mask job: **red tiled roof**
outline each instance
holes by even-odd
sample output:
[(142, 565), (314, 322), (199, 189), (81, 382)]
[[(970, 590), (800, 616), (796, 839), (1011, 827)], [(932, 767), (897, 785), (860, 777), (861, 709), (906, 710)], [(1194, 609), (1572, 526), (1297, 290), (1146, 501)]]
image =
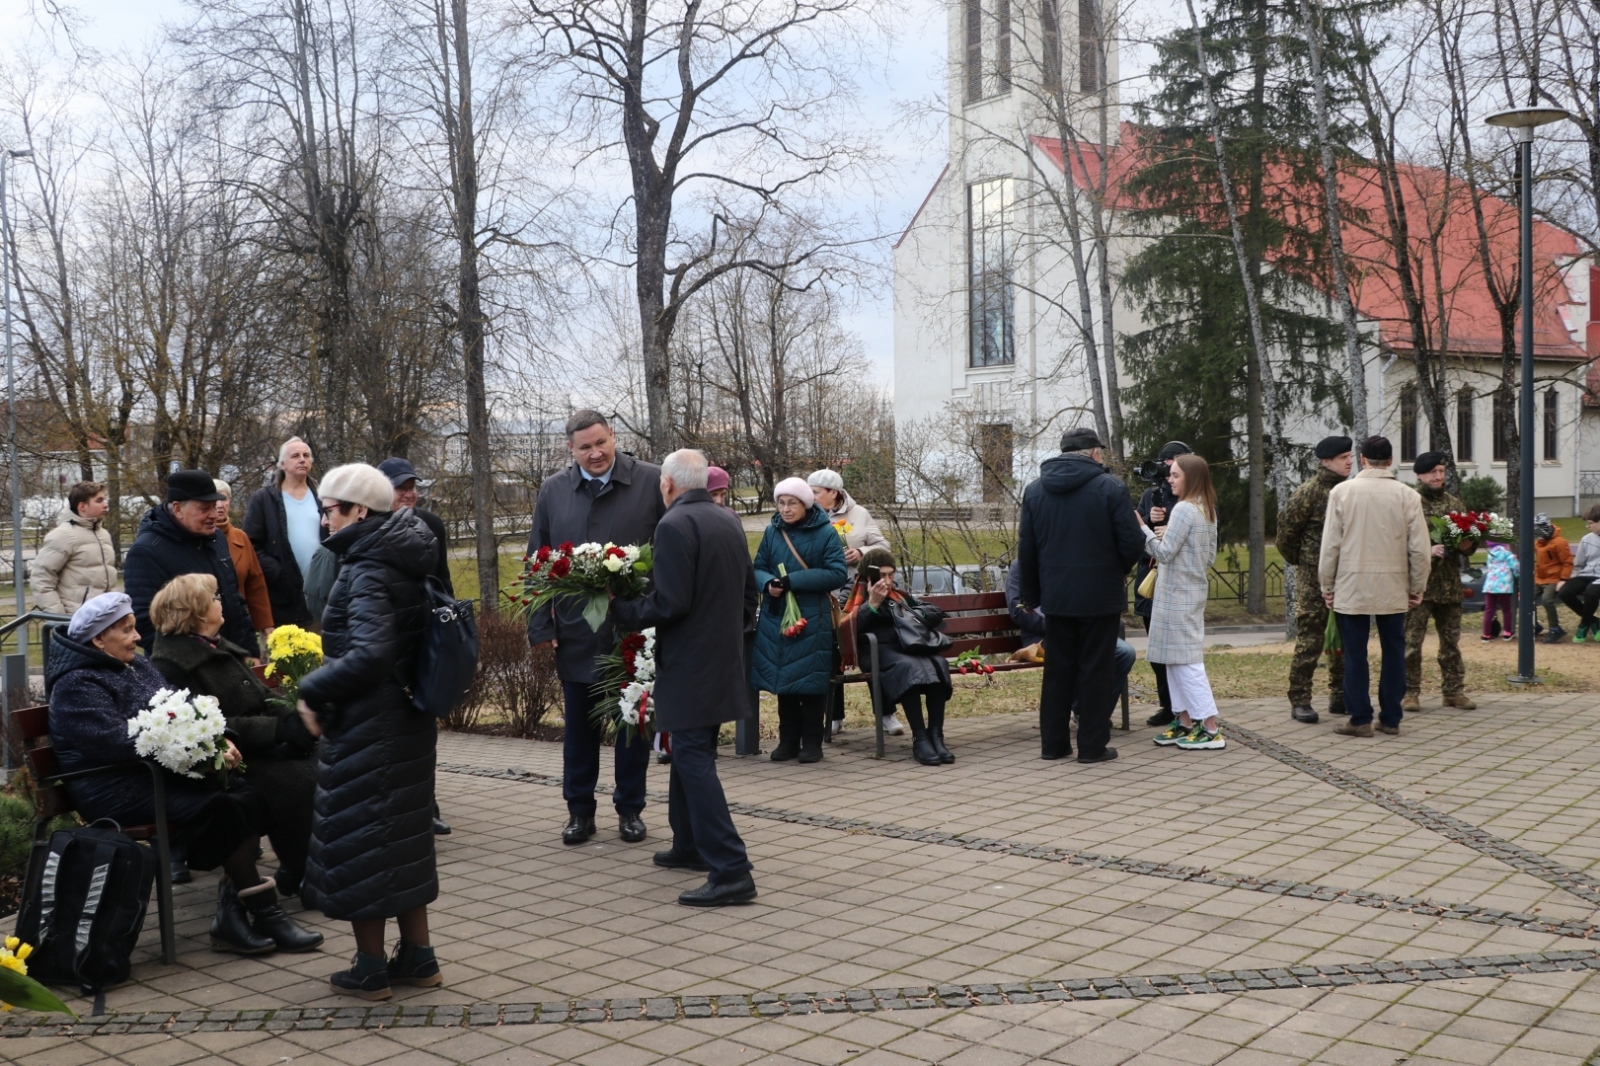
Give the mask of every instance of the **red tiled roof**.
[[(1458, 355), (1498, 355), (1501, 345), (1499, 319), (1484, 280), (1476, 220), (1466, 189), (1443, 172), (1424, 167), (1402, 167), (1399, 176), (1408, 213), (1412, 253), (1421, 268), (1429, 343)], [(1378, 323), (1381, 342), (1394, 349), (1411, 349), (1411, 334), (1388, 243), (1385, 204), (1377, 170), (1371, 167), (1346, 167), (1340, 170), (1340, 191), (1344, 214), (1344, 237), (1355, 306), (1363, 316)], [(1593, 341), (1573, 341), (1564, 312), (1580, 330), (1591, 316), (1588, 306), (1576, 305), (1563, 278), (1563, 268), (1583, 253), (1574, 237), (1556, 227), (1537, 221), (1534, 228), (1535, 286), (1535, 352), (1540, 358), (1582, 361), (1600, 353), (1600, 327), (1591, 331)], [(1483, 201), (1484, 227), (1491, 250), (1491, 268), (1500, 287), (1515, 285), (1519, 259), (1519, 221), (1516, 206), (1490, 196)], [(1268, 175), (1273, 197), (1303, 217), (1321, 214), (1322, 185), (1296, 184), (1282, 166)], [(1136, 128), (1125, 122), (1119, 144), (1112, 148), (1110, 193), (1113, 203), (1127, 209), (1136, 206), (1131, 197), (1119, 196), (1120, 181), (1137, 159)], [(1073, 152), (1074, 175), (1087, 186), (1100, 177), (1097, 146), (1086, 144)], [(1033, 141), (1059, 167), (1063, 166), (1060, 140), (1040, 137)], [(1591, 386), (1600, 385), (1600, 374), (1591, 368)], [(1429, 240), (1430, 228), (1438, 232), (1437, 241)], [(1331, 291), (1331, 282), (1316, 287)]]

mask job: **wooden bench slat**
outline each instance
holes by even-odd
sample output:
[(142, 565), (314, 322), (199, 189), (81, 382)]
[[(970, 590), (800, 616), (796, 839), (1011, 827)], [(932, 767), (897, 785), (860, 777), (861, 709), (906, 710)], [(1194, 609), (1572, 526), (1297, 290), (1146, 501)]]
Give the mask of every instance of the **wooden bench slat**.
[(1004, 592), (990, 592), (988, 593), (942, 594), (932, 594), (918, 598), (948, 613), (967, 611), (996, 611), (1005, 612), (1007, 608), (1006, 596)]
[(17, 736), (25, 742), (48, 736), (48, 705), (36, 705), (16, 708), (12, 713), (12, 718)]
[(1019, 631), (1008, 615), (981, 614), (983, 615), (969, 615), (947, 616), (944, 621), (943, 632), (953, 637), (962, 634), (980, 633), (1015, 634)]

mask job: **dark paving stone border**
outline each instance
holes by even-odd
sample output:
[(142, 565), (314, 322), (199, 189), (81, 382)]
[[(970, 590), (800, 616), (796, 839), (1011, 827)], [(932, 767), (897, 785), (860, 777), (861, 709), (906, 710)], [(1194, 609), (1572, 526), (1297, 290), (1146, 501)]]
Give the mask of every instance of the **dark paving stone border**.
[[(963, 849), (1116, 871), (1278, 895), (1470, 921), (1587, 940), (1600, 940), (1600, 925), (1590, 922), (1553, 920), (1538, 915), (1465, 904), (1442, 903), (1421, 898), (1298, 882), (1232, 875), (1175, 864), (1135, 860), (1028, 843), (901, 827), (888, 823), (805, 813), (730, 801), (730, 810), (736, 815)], [(438, 771), (531, 784), (561, 786), (557, 778), (515, 768), (496, 770), (467, 765), (440, 763)], [(650, 799), (665, 803), (667, 797), (651, 794)], [(1229, 726), (1229, 735), (1238, 735), (1239, 728)]]
[(1496, 836), (1479, 827), (1415, 801), (1349, 771), (1321, 761), (1290, 746), (1228, 722), (1228, 735), (1267, 756), (1411, 821), (1429, 830), (1551, 884), (1589, 903), (1600, 906), (1600, 879)]
[(38, 1016), (9, 1015), (0, 1021), (0, 1037), (85, 1036), (231, 1031), (235, 1032), (426, 1027), (471, 1028), (507, 1025), (656, 1021), (718, 1017), (756, 1018), (819, 1013), (853, 1013), (1096, 1000), (1122, 1000), (1304, 988), (1334, 988), (1362, 984), (1423, 982), (1568, 971), (1600, 971), (1600, 952), (1586, 950), (1392, 962), (1387, 961), (1178, 974), (1028, 981), (1012, 983), (899, 987), (814, 992), (569, 1000), (543, 1003), (419, 1005), (392, 1002), (379, 1005), (242, 1011), (220, 1010), (132, 1013), (93, 1017), (74, 1022), (54, 1022)]

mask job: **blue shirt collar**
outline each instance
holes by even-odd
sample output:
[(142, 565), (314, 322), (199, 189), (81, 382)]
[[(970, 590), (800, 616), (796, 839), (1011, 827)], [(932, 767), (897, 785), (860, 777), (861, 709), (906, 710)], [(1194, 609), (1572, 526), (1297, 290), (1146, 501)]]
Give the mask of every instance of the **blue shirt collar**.
[(591, 474), (584, 468), (580, 466), (578, 468), (583, 481), (598, 481), (603, 485), (608, 484), (616, 468), (615, 460), (612, 465), (605, 474), (598, 477)]

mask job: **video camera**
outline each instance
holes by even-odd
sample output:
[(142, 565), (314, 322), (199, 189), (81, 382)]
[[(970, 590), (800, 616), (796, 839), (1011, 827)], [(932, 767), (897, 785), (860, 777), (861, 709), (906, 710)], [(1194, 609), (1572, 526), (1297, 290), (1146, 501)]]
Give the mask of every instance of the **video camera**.
[(1169, 441), (1160, 451), (1157, 458), (1144, 460), (1134, 468), (1133, 473), (1142, 481), (1150, 485), (1159, 486), (1165, 485), (1170, 474), (1172, 459), (1179, 455), (1192, 453), (1192, 449), (1182, 441)]

